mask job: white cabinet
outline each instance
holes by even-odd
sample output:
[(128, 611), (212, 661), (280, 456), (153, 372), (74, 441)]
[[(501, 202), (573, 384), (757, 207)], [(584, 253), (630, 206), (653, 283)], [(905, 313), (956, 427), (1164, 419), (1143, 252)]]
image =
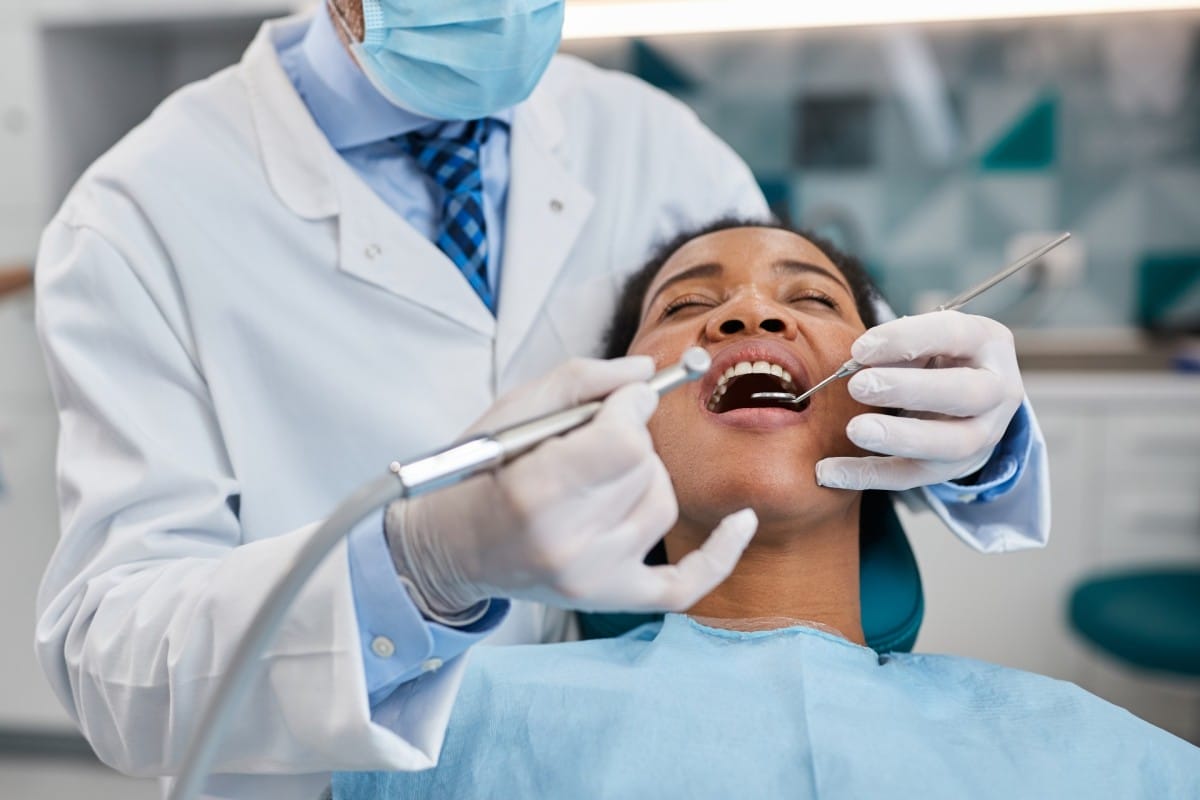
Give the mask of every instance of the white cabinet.
[(1104, 514), (1099, 527), (1099, 567), (1113, 567), (1134, 563), (1164, 564), (1182, 559), (1200, 565), (1200, 395), (1189, 408), (1169, 408), (1155, 403), (1145, 410), (1122, 409), (1107, 416), (1102, 459), (1105, 465)]
[(35, 334), (33, 294), (30, 289), (0, 301), (0, 412), (53, 411), (52, 396), (45, 376), (43, 361)]
[(1026, 387), (1047, 438), (1052, 488), (1052, 536), (1047, 549), (994, 556), (980, 556), (952, 538), (931, 514), (901, 513), (918, 558), (926, 593), (926, 618), (917, 649), (965, 655), (1070, 680), (1180, 735), (1200, 740), (1200, 684), (1151, 676), (1125, 667), (1092, 650), (1071, 631), (1065, 615), (1071, 589), (1090, 574), (1137, 565), (1200, 564), (1200, 377), (1149, 374), (1038, 374), (1026, 375)]
[(59, 538), (54, 480), (54, 445), (58, 423), (52, 410), (0, 409), (0, 478), (5, 482), (0, 492), (0, 538), (6, 553), (0, 561), (0, 582), (3, 612), (0, 616), (0, 641), (5, 641), (5, 656), (0, 661), (0, 726), (11, 728), (66, 729), (71, 725), (69, 718), (56, 701), (36, 661), (33, 650), (36, 595), (41, 575)]
[(57, 420), (34, 334), (31, 292), (20, 296), (0, 301), (0, 545), (5, 550), (0, 564), (0, 641), (6, 643), (0, 665), (0, 727), (67, 728), (71, 722), (58, 705), (32, 654), (36, 594), (41, 575), (59, 538), (54, 478), (54, 462)]

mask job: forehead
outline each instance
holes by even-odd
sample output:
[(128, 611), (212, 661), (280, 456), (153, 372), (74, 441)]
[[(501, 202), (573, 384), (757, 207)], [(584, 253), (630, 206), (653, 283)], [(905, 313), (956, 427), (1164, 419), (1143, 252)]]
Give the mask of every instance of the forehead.
[(837, 276), (842, 274), (825, 253), (804, 237), (787, 230), (758, 227), (740, 227), (713, 232), (688, 241), (668, 258), (651, 284), (649, 295), (665, 281), (681, 271), (699, 264), (713, 263), (725, 266), (725, 274), (740, 273), (743, 280), (746, 272), (754, 272), (756, 268), (767, 268), (781, 260), (799, 261), (826, 267)]

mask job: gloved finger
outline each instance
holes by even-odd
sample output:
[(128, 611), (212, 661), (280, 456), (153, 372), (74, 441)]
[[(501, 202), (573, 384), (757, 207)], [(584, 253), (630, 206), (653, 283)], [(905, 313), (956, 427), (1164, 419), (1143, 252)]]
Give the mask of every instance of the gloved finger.
[(998, 425), (994, 437), (988, 435), (993, 426), (980, 424), (979, 418), (949, 420), (891, 416), (880, 414), (862, 414), (852, 419), (847, 426), (847, 436), (858, 446), (879, 454), (945, 462), (975, 460), (981, 452), (991, 449), (1001, 438), (1004, 428)]
[(901, 491), (954, 479), (959, 476), (952, 465), (887, 456), (825, 458), (816, 464), (817, 484), (830, 488), (861, 491), (870, 489), (894, 491)]
[(687, 554), (675, 565), (648, 567), (648, 573), (654, 578), (648, 583), (652, 587), (645, 610), (682, 611), (692, 606), (724, 581), (733, 570), (757, 528), (758, 520), (754, 511), (747, 507), (724, 518), (701, 547)]
[(859, 402), (877, 407), (906, 409), (912, 411), (934, 412), (959, 417), (973, 417), (995, 409), (1006, 401), (1005, 383), (1002, 378), (989, 370), (966, 367), (959, 367), (927, 370), (921, 369), (889, 367), (875, 367), (860, 371), (848, 381), (849, 394)]
[(647, 433), (645, 426), (657, 407), (660, 397), (646, 382), (638, 382), (621, 387), (608, 396), (604, 401), (590, 424), (601, 426), (608, 425), (621, 426), (628, 425)]
[(643, 382), (621, 388), (610, 396), (589, 423), (563, 436), (545, 442), (536, 449), (526, 472), (532, 477), (535, 472), (542, 475), (548, 490), (553, 492), (595, 488), (639, 468), (645, 473), (641, 480), (649, 480), (648, 472), (657, 460), (650, 435), (644, 425), (658, 402), (658, 395)]
[(656, 465), (650, 481), (645, 487), (637, 503), (623, 520), (627, 541), (623, 543), (624, 554), (641, 560), (670, 529), (678, 519), (678, 503), (670, 477), (660, 460)]
[(943, 311), (901, 318), (873, 327), (855, 341), (851, 349), (852, 357), (861, 364), (872, 366), (921, 362), (935, 356), (968, 359), (974, 363), (989, 344), (997, 344), (1010, 351), (1014, 351), (1012, 334), (1006, 327), (988, 318), (951, 311)]
[(603, 513), (608, 519), (619, 519), (630, 511), (654, 479), (657, 458), (647, 437), (632, 428), (585, 427), (566, 436), (543, 443), (528, 459), (528, 465), (517, 462), (523, 469), (501, 474), (520, 485), (512, 493), (523, 498), (531, 513), (540, 505), (548, 505), (572, 496), (577, 499), (586, 492), (588, 505), (594, 515)]
[(543, 413), (568, 407), (604, 396), (627, 384), (647, 381), (654, 373), (654, 360), (648, 356), (630, 356), (610, 360), (579, 358), (573, 358), (556, 368), (546, 376), (546, 382), (542, 396), (538, 401), (548, 406), (536, 413)]
[[(606, 498), (596, 495), (589, 504), (597, 512), (588, 519), (587, 533), (578, 539), (568, 561), (572, 564), (571, 573), (566, 575), (565, 585), (573, 585), (580, 598), (595, 599), (585, 587), (589, 584), (606, 591), (612, 588), (617, 569), (626, 570), (628, 566), (604, 570), (601, 564), (634, 566), (637, 575), (642, 574), (644, 556), (670, 529), (678, 517), (678, 505), (669, 476), (660, 462), (650, 479), (638, 485), (630, 485), (623, 479), (605, 487)], [(617, 593), (638, 589), (638, 581), (621, 577)], [(626, 483), (617, 493), (608, 493), (608, 487), (617, 488), (617, 483)], [(561, 542), (571, 537), (571, 532), (558, 532)]]

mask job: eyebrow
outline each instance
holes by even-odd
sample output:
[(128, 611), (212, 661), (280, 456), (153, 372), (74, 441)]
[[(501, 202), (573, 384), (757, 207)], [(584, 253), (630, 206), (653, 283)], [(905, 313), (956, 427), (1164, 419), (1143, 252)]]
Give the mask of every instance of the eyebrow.
[(803, 273), (816, 273), (824, 276), (836, 282), (852, 295), (853, 293), (843, 277), (822, 266), (813, 263), (786, 259), (777, 260), (771, 267), (778, 272)]
[[(704, 278), (716, 277), (724, 271), (720, 263), (704, 263), (684, 270), (669, 278), (660, 285), (646, 303), (644, 307), (648, 308), (662, 292), (672, 285), (682, 281)], [(853, 296), (853, 293), (843, 278), (826, 268), (813, 263), (788, 259), (782, 259), (772, 263), (772, 268), (778, 272), (799, 273), (814, 273), (824, 276), (837, 283)]]
[(672, 285), (682, 281), (719, 276), (723, 271), (723, 266), (717, 263), (704, 263), (689, 268), (682, 271), (664, 281), (653, 294), (645, 305), (647, 309), (663, 291)]

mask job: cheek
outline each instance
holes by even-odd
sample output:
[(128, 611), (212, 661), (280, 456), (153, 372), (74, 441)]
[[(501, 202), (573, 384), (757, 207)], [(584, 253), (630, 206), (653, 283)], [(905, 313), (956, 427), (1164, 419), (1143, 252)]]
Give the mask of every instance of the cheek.
[(859, 403), (850, 396), (846, 384), (844, 382), (821, 391), (828, 394), (819, 408), (820, 424), (823, 429), (823, 450), (827, 456), (859, 456), (869, 454), (850, 441), (846, 433), (846, 427), (853, 418), (862, 414), (879, 412), (881, 409)]
[(677, 362), (687, 348), (697, 343), (698, 337), (693, 330), (656, 328), (648, 331), (639, 330), (628, 350), (628, 355), (648, 355), (652, 357), (659, 369)]
[[(694, 433), (695, 424), (689, 424), (689, 419), (695, 419), (697, 413), (689, 407), (696, 402), (693, 386), (686, 385), (667, 394), (660, 399), (658, 406), (647, 425), (656, 449), (662, 456), (665, 451), (672, 451), (688, 440), (690, 434)], [(668, 469), (673, 465), (667, 463)]]

